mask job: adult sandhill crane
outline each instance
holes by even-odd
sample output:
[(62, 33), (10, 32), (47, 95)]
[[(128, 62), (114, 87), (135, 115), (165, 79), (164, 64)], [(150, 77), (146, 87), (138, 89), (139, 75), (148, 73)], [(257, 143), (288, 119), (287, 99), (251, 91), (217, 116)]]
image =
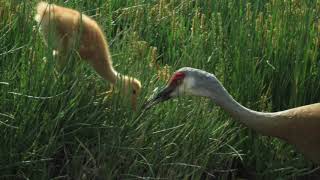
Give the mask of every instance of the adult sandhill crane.
[(40, 31), (43, 35), (46, 44), (50, 41), (54, 49), (54, 54), (57, 54), (58, 58), (58, 62), (60, 66), (64, 66), (67, 62), (66, 56), (73, 48), (77, 48), (76, 50), (79, 54), (81, 58), (89, 62), (98, 74), (108, 81), (113, 85), (119, 82), (124, 89), (126, 94), (130, 93), (131, 97), (131, 101), (133, 109), (136, 109), (137, 98), (140, 92), (141, 86), (140, 81), (132, 77), (121, 75), (113, 68), (112, 61), (107, 42), (105, 36), (97, 23), (89, 17), (75, 10), (44, 2), (39, 2), (36, 7), (36, 14), (35, 19), (40, 26)]
[(211, 99), (219, 106), (221, 107), (234, 118), (237, 119), (246, 126), (264, 135), (277, 137), (284, 140), (293, 145), (309, 159), (319, 164), (320, 162), (320, 103), (313, 104), (299, 107), (283, 111), (271, 113), (258, 112), (247, 108), (235, 101), (215, 76), (202, 70), (186, 67), (178, 70), (173, 75), (167, 86), (144, 104), (144, 108), (148, 109), (156, 104), (184, 94), (207, 97)]

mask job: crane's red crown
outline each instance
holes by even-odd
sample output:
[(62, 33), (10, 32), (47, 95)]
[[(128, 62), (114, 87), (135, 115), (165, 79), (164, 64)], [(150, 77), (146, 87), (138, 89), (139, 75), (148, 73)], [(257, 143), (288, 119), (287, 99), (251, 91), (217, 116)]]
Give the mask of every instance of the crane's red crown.
[(172, 77), (170, 81), (169, 82), (170, 85), (175, 84), (178, 82), (176, 81), (182, 80), (185, 76), (186, 75), (182, 72), (176, 72)]

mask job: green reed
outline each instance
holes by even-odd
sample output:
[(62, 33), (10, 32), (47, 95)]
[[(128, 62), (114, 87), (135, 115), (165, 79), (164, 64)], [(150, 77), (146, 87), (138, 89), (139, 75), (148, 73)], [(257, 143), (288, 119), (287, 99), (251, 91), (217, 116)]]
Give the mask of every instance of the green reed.
[[(109, 89), (109, 83), (100, 78), (88, 64), (78, 59), (76, 55), (71, 56), (75, 64), (63, 73), (57, 72), (55, 60), (50, 49), (45, 46), (33, 18), (36, 1), (0, 1), (0, 124), (1, 128), (0, 169), (0, 177), (10, 179), (41, 179), (58, 178), (91, 179), (95, 178), (110, 179), (134, 179), (145, 178), (192, 179), (211, 178), (228, 179), (242, 176), (245, 172), (256, 178), (292, 178), (304, 175), (312, 169), (312, 164), (290, 146), (275, 138), (263, 137), (249, 130), (234, 120), (211, 102), (205, 98), (184, 97), (157, 106), (141, 116), (130, 109), (129, 99), (116, 93), (108, 97), (102, 94)], [(65, 3), (56, 0), (52, 2), (82, 11), (97, 21), (107, 36), (115, 67), (119, 72), (137, 77), (143, 84), (140, 105), (145, 101), (155, 87), (164, 85), (169, 75), (177, 69), (184, 66), (196, 67), (216, 74), (226, 88), (239, 102), (252, 109), (263, 111), (276, 111), (314, 102), (320, 102), (320, 70), (318, 50), (320, 25), (319, 21), (320, 5), (318, 1), (232, 1), (216, 0), (208, 1), (170, 0), (148, 1), (144, 0), (126, 1), (82, 1), (72, 0)]]

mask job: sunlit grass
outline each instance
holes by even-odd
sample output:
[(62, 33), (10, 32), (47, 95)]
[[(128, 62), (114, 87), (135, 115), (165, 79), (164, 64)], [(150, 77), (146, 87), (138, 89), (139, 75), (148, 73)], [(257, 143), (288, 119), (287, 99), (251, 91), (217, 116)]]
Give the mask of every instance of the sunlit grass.
[[(207, 99), (186, 97), (159, 105), (140, 117), (138, 112), (131, 111), (129, 101), (118, 94), (106, 98), (101, 94), (109, 89), (109, 84), (97, 75), (92, 68), (82, 61), (76, 63), (76, 67), (70, 72), (59, 74), (55, 69), (56, 65), (50, 49), (46, 48), (38, 32), (36, 23), (33, 21), (35, 1), (0, 1), (0, 126), (1, 130), (0, 167), (0, 177), (10, 179), (48, 179), (54, 177), (120, 179), (136, 179), (144, 177), (154, 178), (187, 179), (213, 178), (228, 179), (239, 176), (249, 176), (272, 179), (277, 177), (288, 178), (303, 175), (312, 169), (312, 164), (290, 146), (273, 138), (259, 136), (233, 120), (226, 114)], [(82, 11), (96, 20), (101, 26), (107, 36), (115, 67), (119, 72), (137, 77), (143, 83), (143, 90), (140, 101), (140, 106), (155, 87), (164, 85), (172, 72), (183, 66), (191, 66), (215, 73), (229, 91), (239, 102), (252, 109), (263, 111), (276, 111), (314, 102), (320, 102), (320, 68), (318, 51), (320, 26), (319, 22), (320, 4), (313, 1), (231, 1), (217, 0), (213, 1), (189, 0), (177, 1), (171, 0), (149, 1), (140, 0), (132, 1), (73, 1), (51, 1), (58, 4)]]

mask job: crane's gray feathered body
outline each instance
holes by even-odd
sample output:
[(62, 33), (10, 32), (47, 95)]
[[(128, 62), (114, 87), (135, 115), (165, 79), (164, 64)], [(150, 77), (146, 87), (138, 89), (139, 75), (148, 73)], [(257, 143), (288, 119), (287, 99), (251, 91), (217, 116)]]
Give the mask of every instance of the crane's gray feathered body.
[[(145, 107), (148, 108), (160, 102), (165, 101), (171, 98), (185, 94), (208, 97), (232, 116), (237, 119), (245, 125), (261, 134), (280, 138), (295, 146), (308, 158), (319, 164), (320, 162), (320, 103), (313, 104), (278, 112), (270, 113), (259, 112), (246, 108), (232, 98), (220, 82), (214, 75), (199, 69), (184, 67), (175, 72), (175, 74), (180, 74), (179, 78), (173, 78), (166, 87), (156, 96), (148, 102), (146, 103)], [(177, 82), (172, 82), (177, 80)]]

